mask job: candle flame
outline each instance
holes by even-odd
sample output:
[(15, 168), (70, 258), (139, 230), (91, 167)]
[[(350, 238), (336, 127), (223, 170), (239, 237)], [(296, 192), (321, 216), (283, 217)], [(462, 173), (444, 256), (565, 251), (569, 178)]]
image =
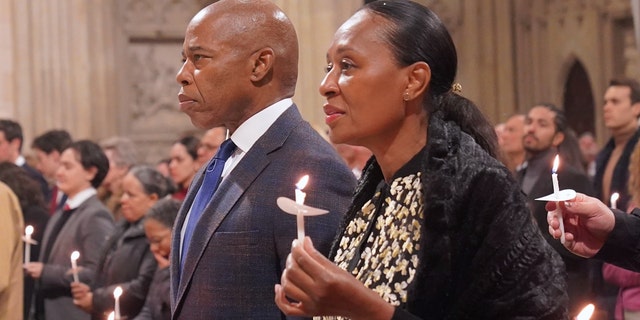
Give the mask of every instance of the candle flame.
[(300, 190), (304, 189), (308, 182), (309, 178), (309, 177), (307, 174), (300, 179), (296, 185), (296, 188)]
[(610, 199), (610, 203), (612, 203), (616, 202), (619, 198), (619, 193), (616, 192), (612, 194)]
[(589, 304), (583, 308), (576, 318), (578, 320), (589, 320), (593, 314), (595, 308), (593, 304)]
[(556, 173), (559, 166), (559, 155), (556, 155), (556, 156), (553, 163), (552, 173)]
[(79, 258), (80, 254), (78, 251), (73, 251), (71, 255), (71, 259), (76, 260)]
[(25, 234), (29, 236), (33, 234), (34, 230), (33, 226), (29, 225), (25, 228)]
[(115, 318), (115, 314), (113, 310), (108, 316), (108, 320), (114, 320)]
[(115, 299), (117, 299), (122, 295), (123, 289), (119, 286), (115, 288), (113, 294)]

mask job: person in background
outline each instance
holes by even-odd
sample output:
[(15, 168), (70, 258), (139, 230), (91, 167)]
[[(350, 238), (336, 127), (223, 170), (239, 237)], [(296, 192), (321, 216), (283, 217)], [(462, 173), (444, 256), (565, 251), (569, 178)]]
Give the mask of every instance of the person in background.
[(25, 170), (29, 175), (33, 179), (38, 183), (45, 201), (49, 201), (49, 186), (42, 174), (28, 164), (22, 153), (23, 141), (24, 140), (23, 135), (22, 128), (19, 123), (8, 119), (0, 119), (0, 162), (5, 161), (14, 163)]
[(584, 168), (588, 175), (592, 180), (595, 175), (596, 165), (595, 160), (599, 150), (597, 143), (594, 136), (591, 132), (583, 132), (579, 137), (579, 143), (580, 149), (582, 153), (584, 163), (583, 164)]
[(221, 126), (219, 127), (215, 127), (206, 131), (200, 140), (197, 150), (198, 160), (201, 166), (208, 162), (215, 154), (224, 140), (225, 140), (227, 135), (227, 131), (225, 127)]
[(158, 266), (149, 290), (144, 306), (138, 315), (135, 320), (171, 320), (170, 289), (170, 272), (169, 268), (170, 264), (171, 238), (172, 230), (181, 202), (178, 200), (170, 198), (160, 199), (147, 213), (144, 224), (145, 233), (149, 242), (150, 250), (155, 258)]
[[(597, 198), (610, 205), (611, 194), (618, 192), (619, 196), (617, 203), (618, 208), (626, 209), (630, 197), (628, 191), (629, 162), (630, 156), (640, 137), (640, 130), (638, 126), (638, 117), (640, 117), (640, 84), (634, 79), (615, 79), (610, 82), (604, 94), (603, 118), (605, 126), (610, 132), (611, 137), (596, 157), (596, 171), (593, 182)], [(601, 300), (600, 305), (607, 310), (612, 317), (615, 312), (615, 303), (619, 289), (605, 283), (600, 291)]]
[[(18, 198), (25, 226), (32, 226), (34, 230), (31, 238), (41, 244), (45, 228), (49, 217), (45, 203), (38, 184), (22, 169), (13, 163), (7, 162), (0, 162), (0, 180), (10, 187), (11, 189)], [(24, 318), (28, 319), (30, 309), (34, 290), (34, 282), (32, 278), (23, 273), (24, 283), (24, 298), (23, 302), (24, 312)], [(31, 245), (29, 261), (38, 261), (39, 257), (39, 246)]]
[(98, 196), (114, 216), (114, 221), (119, 221), (121, 217), (121, 212), (120, 201), (122, 194), (122, 181), (129, 169), (138, 163), (138, 157), (135, 145), (131, 139), (124, 137), (116, 137), (118, 136), (105, 139), (100, 142), (101, 147), (109, 160), (109, 171), (98, 191)]
[(345, 144), (336, 144), (334, 146), (339, 154), (343, 159), (351, 170), (357, 180), (361, 177), (363, 169), (371, 156), (371, 151), (364, 147)]
[(497, 159), (497, 144), (494, 129), (476, 106), (460, 94), (460, 84), (453, 84), (457, 68), (457, 56), (454, 44), (444, 25), (432, 11), (418, 3), (407, 1), (372, 1), (358, 11), (339, 28), (327, 53), (327, 73), (319, 88), (326, 101), (324, 108), (332, 142), (366, 146), (375, 156), (368, 164), (334, 242), (328, 259), (315, 249), (315, 239), (307, 237), (302, 241), (295, 240), (279, 285), (275, 286), (275, 302), (284, 313), (291, 316), (318, 316), (328, 319), (567, 319), (566, 286), (562, 261), (541, 235), (531, 216), (519, 187), (509, 172)]
[(23, 245), (22, 236), (24, 232), (24, 227), (21, 209), (18, 198), (14, 193), (7, 185), (0, 181), (0, 224), (0, 319), (23, 319), (23, 271)]
[(161, 159), (157, 162), (155, 167), (157, 171), (158, 171), (166, 177), (172, 178), (170, 177), (170, 173), (169, 166), (171, 160), (168, 158), (164, 158), (162, 159)]
[(170, 152), (170, 158), (171, 160), (169, 164), (170, 176), (176, 185), (178, 190), (173, 195), (174, 199), (183, 200), (187, 194), (188, 189), (201, 165), (198, 159), (198, 151), (199, 139), (194, 136), (189, 135), (181, 138), (172, 145)]
[(502, 156), (503, 162), (508, 169), (515, 175), (516, 172), (525, 161), (526, 154), (523, 143), (523, 138), (525, 134), (524, 128), (525, 126), (525, 114), (515, 114), (508, 118), (505, 124), (502, 134), (502, 143), (499, 145)]
[(195, 126), (203, 130), (224, 125), (229, 131), (229, 137), (221, 146), (215, 157), (196, 174), (176, 220), (172, 237), (171, 260), (172, 318), (177, 319), (285, 319), (273, 301), (273, 286), (281, 276), (292, 241), (296, 236), (296, 217), (283, 211), (277, 204), (278, 197), (295, 198), (296, 185), (305, 176), (309, 177), (304, 189), (306, 205), (327, 210), (327, 214), (305, 218), (305, 232), (317, 242), (321, 252), (327, 253), (341, 216), (346, 209), (356, 180), (333, 147), (321, 137), (302, 117), (293, 101), (298, 71), (298, 43), (293, 25), (281, 9), (270, 0), (220, 0), (204, 8), (193, 17), (186, 29), (182, 52), (183, 64), (176, 77), (180, 89), (177, 97), (182, 111), (188, 115)]
[(100, 261), (96, 270), (96, 276), (90, 288), (86, 283), (73, 282), (71, 287), (75, 305), (92, 314), (92, 319), (100, 320), (105, 318), (114, 308), (113, 291), (118, 286), (124, 290), (120, 300), (120, 315), (127, 318), (134, 318), (140, 311), (144, 304), (150, 284), (157, 267), (156, 261), (149, 249), (149, 245), (144, 232), (144, 216), (158, 200), (173, 194), (173, 185), (170, 180), (150, 166), (134, 166), (125, 176), (122, 180), (121, 210), (123, 219), (117, 223), (115, 231), (107, 240), (103, 248)]
[(549, 103), (542, 103), (536, 105), (529, 110), (525, 120), (523, 146), (527, 153), (527, 162), (517, 174), (518, 180), (526, 197), (534, 219), (540, 227), (543, 235), (549, 244), (560, 254), (563, 259), (567, 276), (570, 318), (575, 317), (594, 297), (594, 281), (590, 277), (592, 267), (588, 260), (576, 256), (565, 249), (563, 245), (545, 232), (547, 228), (545, 202), (534, 200), (553, 193), (554, 189), (551, 177), (555, 156), (559, 155), (559, 166), (556, 172), (561, 189), (572, 189), (583, 193), (592, 195), (595, 193), (588, 177), (582, 172), (581, 163), (576, 163), (577, 167), (571, 164), (563, 152), (562, 146), (569, 133), (566, 116), (562, 110)]
[(49, 214), (53, 215), (56, 210), (60, 209), (68, 197), (58, 190), (55, 179), (55, 175), (57, 170), (60, 165), (60, 157), (62, 153), (72, 142), (71, 135), (65, 130), (50, 130), (34, 138), (32, 142), (31, 147), (35, 154), (36, 158), (36, 168), (45, 178), (51, 184), (50, 193), (50, 198), (48, 206)]
[(91, 284), (105, 239), (113, 232), (113, 216), (98, 198), (96, 189), (102, 182), (109, 169), (109, 161), (99, 145), (89, 140), (81, 140), (73, 143), (62, 153), (56, 179), (59, 189), (69, 196), (63, 208), (54, 214), (47, 225), (40, 247), (39, 261), (27, 263), (25, 267), (26, 273), (36, 280), (35, 319), (57, 320), (76, 319), (89, 319), (89, 315), (76, 308), (72, 301), (71, 284), (74, 280), (70, 259), (72, 252), (78, 251), (80, 255), (77, 261), (77, 273), (79, 281)]
[[(634, 272), (611, 264), (605, 263), (602, 271), (604, 280), (617, 286), (619, 290), (616, 303), (615, 316), (615, 320), (627, 320), (640, 319), (640, 273)], [(627, 208), (620, 208), (630, 213), (640, 201), (640, 148), (636, 147), (630, 157), (628, 191), (631, 197), (629, 202)]]

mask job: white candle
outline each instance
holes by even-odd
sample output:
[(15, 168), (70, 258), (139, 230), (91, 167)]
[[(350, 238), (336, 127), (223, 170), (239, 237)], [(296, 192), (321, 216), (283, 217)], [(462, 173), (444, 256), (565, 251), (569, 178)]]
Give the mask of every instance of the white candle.
[(74, 282), (79, 282), (77, 266), (77, 259), (79, 258), (80, 254), (78, 251), (73, 251), (71, 255), (71, 260), (72, 270)]
[[(306, 185), (308, 183), (309, 177), (308, 175), (304, 175), (299, 181), (296, 185), (295, 195), (297, 204), (303, 205), (305, 200), (306, 194), (302, 190)], [(305, 234), (304, 227), (304, 216), (302, 212), (298, 209), (297, 218), (297, 229), (298, 239), (301, 243), (304, 239)]]
[(108, 318), (106, 319), (111, 320), (115, 320), (115, 316), (113, 310), (108, 316)]
[(119, 299), (122, 294), (123, 290), (120, 286), (119, 286), (115, 288), (113, 293), (115, 301), (115, 306), (114, 310), (115, 314), (115, 320), (120, 320), (120, 312)]
[(593, 304), (589, 304), (584, 308), (583, 308), (576, 318), (576, 320), (589, 320), (593, 314), (595, 308)]
[(31, 236), (34, 230), (33, 226), (29, 225), (25, 228), (25, 244), (24, 263), (26, 264), (30, 262), (30, 256)]
[(617, 201), (619, 198), (619, 193), (616, 192), (612, 194), (610, 200), (610, 204), (612, 209), (617, 209)]
[[(552, 180), (555, 198), (558, 199), (559, 197), (559, 185), (557, 175), (557, 170), (559, 166), (559, 155), (556, 155), (553, 165), (552, 172)], [(559, 203), (560, 202), (556, 201), (556, 210), (555, 212), (558, 219), (561, 233), (561, 243), (565, 244), (565, 233), (564, 228), (563, 217), (561, 211), (559, 207)]]

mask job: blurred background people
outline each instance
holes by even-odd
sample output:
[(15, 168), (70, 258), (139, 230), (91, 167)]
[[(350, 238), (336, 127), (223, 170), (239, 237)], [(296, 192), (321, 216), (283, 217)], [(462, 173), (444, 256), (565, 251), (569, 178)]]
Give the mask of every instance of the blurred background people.
[(74, 280), (70, 259), (72, 252), (76, 251), (80, 253), (77, 272), (79, 281), (91, 284), (100, 258), (100, 253), (106, 239), (113, 231), (113, 216), (97, 197), (96, 188), (101, 184), (109, 169), (109, 161), (99, 145), (91, 141), (81, 140), (73, 143), (62, 153), (56, 178), (59, 189), (69, 197), (63, 208), (54, 214), (47, 225), (40, 248), (39, 262), (32, 262), (25, 265), (27, 274), (36, 279), (35, 318), (48, 320), (89, 319), (89, 315), (77, 308), (73, 303), (71, 293), (71, 284)]
[(147, 213), (145, 217), (144, 227), (146, 236), (149, 242), (150, 249), (157, 262), (158, 267), (153, 279), (143, 309), (134, 320), (171, 320), (170, 291), (170, 277), (169, 260), (171, 248), (171, 240), (172, 230), (179, 208), (180, 210), (181, 201), (171, 198), (165, 198), (158, 201)]
[(502, 160), (505, 165), (514, 175), (519, 166), (524, 163), (526, 154), (523, 143), (523, 138), (525, 134), (524, 128), (525, 122), (525, 115), (521, 114), (515, 114), (508, 118), (504, 125), (501, 135), (501, 139), (498, 139)]
[(24, 227), (20, 205), (18, 199), (14, 193), (6, 184), (0, 181), (0, 294), (0, 319), (23, 319), (23, 311), (23, 245), (22, 236), (24, 232)]
[(55, 175), (57, 170), (60, 165), (60, 157), (62, 153), (72, 142), (71, 135), (65, 130), (50, 130), (36, 137), (32, 142), (31, 147), (35, 154), (36, 160), (36, 169), (42, 174), (49, 184), (50, 197), (48, 205), (49, 214), (53, 215), (58, 208), (59, 210), (66, 200), (66, 195), (60, 192), (56, 184)]
[(592, 180), (595, 175), (596, 167), (595, 160), (599, 150), (597, 143), (594, 136), (591, 132), (585, 132), (579, 136), (579, 145), (583, 156), (584, 166), (586, 172)]
[(334, 146), (339, 154), (346, 163), (349, 168), (350, 168), (356, 179), (360, 178), (365, 165), (372, 155), (371, 151), (365, 147), (361, 146), (357, 146), (346, 144), (335, 144)]
[(47, 182), (39, 171), (30, 166), (22, 154), (23, 138), (22, 128), (19, 123), (8, 119), (0, 119), (0, 161), (6, 161), (14, 163), (25, 170), (29, 175), (33, 179), (38, 183), (45, 201), (49, 201), (49, 187)]
[(72, 283), (72, 291), (75, 304), (85, 311), (91, 313), (93, 319), (104, 319), (114, 308), (113, 292), (116, 287), (120, 286), (124, 290), (119, 300), (121, 316), (129, 319), (135, 317), (143, 307), (151, 281), (156, 270), (157, 265), (144, 232), (144, 216), (158, 200), (173, 194), (173, 184), (159, 172), (150, 166), (136, 166), (131, 169), (122, 180), (122, 188), (123, 192), (121, 198), (122, 220), (116, 223), (115, 231), (106, 242), (102, 250), (101, 258), (96, 270), (96, 277), (90, 286), (84, 283)]
[[(37, 241), (38, 245), (31, 245), (29, 261), (38, 261), (39, 257), (39, 250), (42, 239), (49, 216), (39, 185), (21, 168), (14, 164), (9, 162), (0, 162), (0, 180), (10, 187), (14, 193), (18, 198), (25, 226), (29, 225), (33, 227), (32, 239)], [(24, 285), (24, 301), (23, 305), (24, 311), (24, 318), (27, 319), (28, 317), (34, 291), (34, 282), (33, 278), (23, 273)], [(0, 206), (6, 205), (2, 202)]]
[(207, 130), (201, 138), (197, 149), (198, 161), (201, 166), (208, 162), (215, 154), (222, 143), (226, 139), (227, 133), (227, 129), (222, 126), (218, 127), (215, 127)]
[[(640, 138), (640, 130), (638, 126), (638, 118), (640, 114), (640, 85), (636, 80), (628, 79), (615, 79), (610, 82), (604, 94), (603, 118), (605, 126), (610, 131), (611, 137), (596, 157), (596, 170), (593, 182), (597, 198), (607, 205), (611, 205), (610, 200), (612, 194), (617, 192), (619, 196), (617, 203), (618, 208), (626, 210), (630, 197), (628, 189), (630, 156)], [(599, 289), (600, 295), (598, 303), (599, 308), (607, 311), (611, 318), (615, 313), (615, 306), (619, 290), (614, 286), (603, 283)]]
[(180, 139), (173, 144), (170, 151), (170, 158), (171, 160), (169, 166), (171, 177), (178, 189), (174, 194), (173, 197), (179, 200), (184, 200), (190, 185), (196, 173), (201, 166), (198, 160), (198, 153), (199, 139), (194, 136), (189, 135)]
[(120, 207), (120, 201), (122, 194), (122, 180), (131, 167), (138, 163), (138, 157), (135, 145), (131, 139), (124, 137), (120, 137), (116, 136), (105, 139), (100, 142), (100, 146), (109, 160), (109, 172), (98, 189), (98, 197), (103, 202), (113, 215), (115, 221), (119, 221), (121, 216)]
[[(534, 200), (537, 198), (552, 194), (554, 190), (551, 177), (553, 170), (554, 158), (559, 154), (560, 164), (557, 171), (560, 189), (572, 189), (592, 196), (594, 192), (588, 177), (582, 172), (581, 162), (572, 163), (559, 147), (568, 139), (569, 131), (566, 117), (563, 111), (549, 102), (537, 105), (530, 109), (525, 119), (523, 144), (527, 154), (526, 164), (517, 174), (518, 179), (525, 194), (533, 216), (543, 236), (552, 247), (560, 254), (563, 259), (567, 276), (570, 317), (575, 317), (585, 305), (593, 301), (594, 295), (594, 284), (591, 278), (591, 265), (588, 260), (577, 256), (568, 251), (562, 244), (548, 233), (546, 202)], [(575, 152), (579, 153), (576, 142)]]

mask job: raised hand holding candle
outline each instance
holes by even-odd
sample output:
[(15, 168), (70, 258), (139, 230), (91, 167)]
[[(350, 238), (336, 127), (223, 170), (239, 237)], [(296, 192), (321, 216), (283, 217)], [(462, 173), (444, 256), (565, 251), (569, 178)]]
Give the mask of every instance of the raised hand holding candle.
[(115, 320), (120, 320), (120, 310), (119, 299), (123, 292), (123, 289), (119, 286), (117, 286), (114, 290), (113, 294), (114, 296), (115, 302), (115, 306), (114, 310), (115, 314), (114, 316)]
[(31, 234), (32, 236), (34, 230), (33, 226), (29, 225), (25, 228), (25, 240), (24, 238), (25, 244), (24, 263), (26, 264), (30, 262), (30, 249), (32, 240), (31, 238)]
[[(557, 172), (559, 165), (559, 155), (556, 155), (553, 165), (552, 172), (552, 180), (554, 192), (555, 199), (560, 199), (559, 194), (559, 185), (556, 171)], [(563, 217), (558, 204), (558, 201), (556, 201), (556, 210), (555, 212), (559, 222), (559, 226), (561, 231), (561, 243), (565, 244), (565, 233), (564, 228)]]
[[(309, 175), (304, 175), (299, 181), (296, 185), (295, 196), (297, 205), (303, 205), (305, 200), (306, 194), (302, 190), (307, 184), (309, 179)], [(297, 229), (298, 239), (301, 243), (304, 239), (305, 234), (304, 227), (304, 216), (302, 210), (298, 210), (297, 217)]]
[(78, 251), (73, 251), (71, 255), (71, 260), (72, 270), (74, 282), (79, 282), (77, 264), (77, 259), (79, 258), (80, 254)]
[(612, 194), (610, 200), (610, 204), (612, 209), (617, 209), (617, 201), (619, 198), (619, 193), (616, 192)]

